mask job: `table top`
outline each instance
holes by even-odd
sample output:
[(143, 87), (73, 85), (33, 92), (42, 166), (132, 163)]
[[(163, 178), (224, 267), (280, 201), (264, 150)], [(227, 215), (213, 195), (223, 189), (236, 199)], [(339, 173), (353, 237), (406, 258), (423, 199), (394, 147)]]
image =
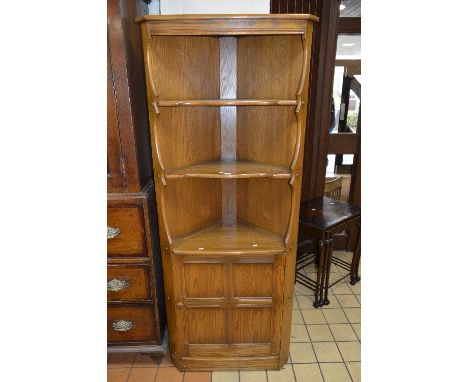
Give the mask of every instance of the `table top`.
[(327, 197), (319, 197), (301, 203), (300, 216), (300, 221), (301, 223), (318, 229), (327, 230), (339, 224), (360, 216), (360, 208), (351, 205), (347, 203), (338, 201)]

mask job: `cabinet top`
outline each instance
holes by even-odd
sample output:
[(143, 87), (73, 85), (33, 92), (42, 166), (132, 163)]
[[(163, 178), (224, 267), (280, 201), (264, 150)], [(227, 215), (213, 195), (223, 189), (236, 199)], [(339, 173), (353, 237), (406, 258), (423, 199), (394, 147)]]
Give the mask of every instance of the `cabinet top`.
[(173, 15), (147, 15), (135, 18), (135, 22), (154, 21), (175, 21), (198, 20), (227, 19), (225, 20), (253, 19), (282, 20), (307, 20), (318, 21), (319, 19), (317, 16), (309, 14), (177, 14)]

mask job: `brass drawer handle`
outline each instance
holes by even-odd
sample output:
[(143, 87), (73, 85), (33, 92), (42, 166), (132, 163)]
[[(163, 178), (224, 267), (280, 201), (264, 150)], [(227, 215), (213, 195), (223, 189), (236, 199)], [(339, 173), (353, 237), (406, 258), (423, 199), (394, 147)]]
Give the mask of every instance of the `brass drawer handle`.
[(112, 239), (117, 237), (121, 232), (119, 228), (115, 228), (107, 226), (107, 239)]
[(128, 288), (129, 284), (129, 281), (125, 280), (113, 279), (107, 283), (107, 290), (115, 292), (118, 291)]
[(134, 326), (133, 321), (119, 320), (115, 321), (113, 321), (112, 326), (114, 331), (125, 332), (131, 330)]

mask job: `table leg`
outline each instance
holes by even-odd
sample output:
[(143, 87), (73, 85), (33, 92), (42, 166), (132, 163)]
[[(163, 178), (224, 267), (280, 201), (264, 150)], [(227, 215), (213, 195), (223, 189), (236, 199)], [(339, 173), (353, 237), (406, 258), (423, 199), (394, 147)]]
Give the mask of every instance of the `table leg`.
[(351, 282), (350, 280), (351, 285), (355, 285), (357, 283), (356, 282), (360, 281), (360, 277), (358, 273), (359, 266), (361, 253), (361, 237), (360, 220), (358, 223), (358, 231), (356, 245), (353, 255), (351, 267)]
[(325, 242), (326, 251), (325, 249), (326, 256), (325, 267), (325, 276), (324, 293), (324, 297), (321, 303), (322, 307), (324, 305), (329, 305), (328, 294), (329, 280), (331, 265), (333, 246), (333, 239), (331, 234), (327, 234)]
[(318, 243), (318, 252), (317, 259), (318, 257), (317, 276), (315, 294), (315, 300), (313, 306), (316, 308), (320, 307), (323, 295), (323, 289), (324, 273), (323, 271), (325, 259), (325, 254), (326, 250), (325, 245), (325, 241), (321, 239)]

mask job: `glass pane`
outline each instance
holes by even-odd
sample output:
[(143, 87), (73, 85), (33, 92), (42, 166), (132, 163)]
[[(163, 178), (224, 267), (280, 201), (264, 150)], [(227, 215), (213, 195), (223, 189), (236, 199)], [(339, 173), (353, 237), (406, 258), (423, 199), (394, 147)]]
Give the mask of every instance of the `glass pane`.
[(340, 7), (340, 17), (361, 17), (361, 0), (341, 0)]
[(342, 91), (343, 80), (344, 70), (344, 66), (336, 66), (335, 69), (333, 85), (333, 94), (331, 115), (329, 133), (336, 133), (338, 129), (338, 122), (339, 120)]
[(352, 60), (361, 59), (361, 34), (338, 34), (337, 46), (336, 59), (340, 60), (341, 59)]
[[(337, 199), (345, 202), (349, 202), (349, 197), (352, 167), (354, 158), (354, 154), (345, 154), (341, 155), (329, 154), (327, 157), (327, 163), (325, 181), (325, 189), (327, 194), (331, 193), (335, 195), (340, 195)], [(341, 178), (341, 181), (335, 182), (336, 178)], [(336, 187), (333, 187), (333, 183), (336, 183)], [(340, 190), (334, 190), (337, 186)], [(339, 160), (342, 164), (338, 164)]]
[(346, 125), (348, 127), (352, 130), (353, 133), (356, 133), (358, 121), (358, 117), (359, 111), (360, 101), (355, 93), (351, 88), (350, 93), (348, 109)]

